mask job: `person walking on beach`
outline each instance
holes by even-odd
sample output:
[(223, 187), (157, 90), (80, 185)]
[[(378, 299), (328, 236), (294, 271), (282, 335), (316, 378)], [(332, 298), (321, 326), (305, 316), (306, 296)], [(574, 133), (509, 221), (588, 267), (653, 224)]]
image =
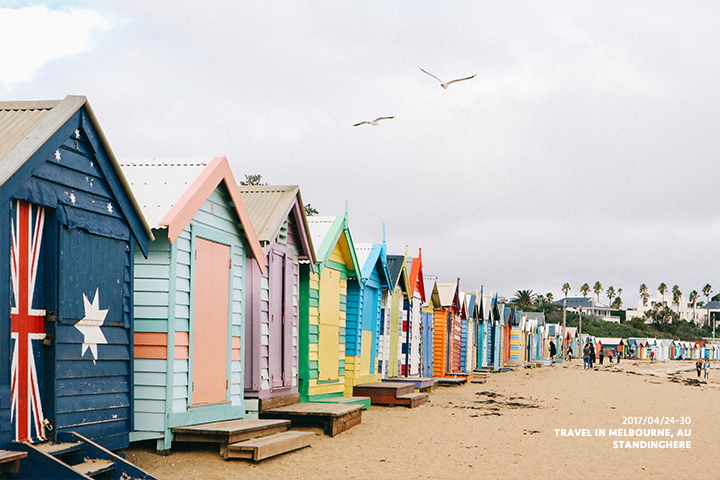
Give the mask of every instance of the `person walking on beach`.
[(697, 377), (700, 378), (702, 367), (702, 362), (701, 360), (697, 360), (696, 365)]
[(584, 361), (583, 368), (586, 369), (590, 369), (591, 367), (590, 358), (590, 354), (591, 348), (589, 344), (590, 343), (586, 344), (583, 350), (583, 363)]
[(708, 358), (706, 358), (704, 364), (703, 363), (703, 368), (704, 376), (703, 374), (704, 379), (708, 379), (709, 377), (709, 375), (710, 363)]
[(549, 349), (550, 357), (553, 358), (556, 356), (557, 352), (556, 347), (553, 341), (550, 341)]
[(654, 362), (655, 354), (654, 350), (653, 352), (652, 350), (650, 353), (650, 358), (651, 362)]
[(622, 351), (618, 348), (617, 354), (616, 357), (616, 361), (619, 365), (622, 354)]
[(603, 365), (604, 354), (604, 350), (601, 348), (599, 352), (599, 364), (602, 365)]
[(608, 360), (610, 364), (612, 364), (613, 358), (613, 354), (614, 352), (612, 348), (608, 351)]

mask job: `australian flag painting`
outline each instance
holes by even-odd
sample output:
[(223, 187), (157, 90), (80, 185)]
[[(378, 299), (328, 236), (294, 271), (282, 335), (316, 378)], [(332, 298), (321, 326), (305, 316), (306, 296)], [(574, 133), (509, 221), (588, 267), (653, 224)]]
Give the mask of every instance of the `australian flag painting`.
[(24, 201), (14, 200), (12, 206), (11, 245), (11, 281), (12, 285), (11, 310), (11, 344), (12, 352), (11, 375), (11, 420), (17, 441), (37, 442), (45, 440), (42, 405), (43, 347), (42, 341), (45, 337), (45, 316), (43, 292), (42, 251), (45, 214), (44, 208)]

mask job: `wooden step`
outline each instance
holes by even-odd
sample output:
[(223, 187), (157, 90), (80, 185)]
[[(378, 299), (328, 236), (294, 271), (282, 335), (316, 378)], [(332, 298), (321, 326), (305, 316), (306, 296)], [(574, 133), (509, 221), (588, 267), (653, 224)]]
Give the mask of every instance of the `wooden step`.
[(184, 442), (204, 442), (226, 444), (230, 444), (253, 438), (275, 434), (289, 430), (291, 421), (284, 419), (271, 420), (265, 419), (255, 420), (239, 419), (233, 420), (186, 426), (176, 427), (172, 429), (175, 441)]
[(256, 462), (271, 457), (309, 446), (314, 435), (314, 432), (292, 431), (287, 431), (268, 436), (239, 442), (228, 445), (221, 450), (223, 457), (227, 459), (232, 458), (241, 458), (250, 459)]
[(82, 463), (70, 466), (77, 472), (90, 477), (111, 471), (115, 468), (114, 462), (106, 459), (84, 459), (86, 460)]
[(34, 445), (35, 449), (52, 456), (60, 456), (64, 454), (73, 452), (81, 450), (81, 442), (77, 441), (78, 442), (48, 442)]
[(312, 426), (322, 426), (326, 435), (333, 436), (343, 432), (356, 425), (360, 425), (362, 418), (362, 405), (348, 404), (322, 403), (306, 402), (264, 411), (259, 414), (261, 418), (280, 419), (291, 420), (293, 425)]
[(428, 402), (429, 398), (429, 394), (424, 392), (414, 392), (416, 393), (407, 394), (396, 397), (396, 405), (402, 405), (407, 407), (412, 408), (419, 406)]

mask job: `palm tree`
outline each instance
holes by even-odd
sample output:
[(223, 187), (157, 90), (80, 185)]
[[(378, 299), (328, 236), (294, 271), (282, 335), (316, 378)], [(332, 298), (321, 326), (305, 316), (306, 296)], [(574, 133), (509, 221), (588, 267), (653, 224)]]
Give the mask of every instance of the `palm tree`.
[(548, 292), (545, 297), (548, 303), (552, 303), (554, 300), (554, 294), (553, 296), (552, 292)]
[(532, 290), (519, 290), (515, 292), (515, 297), (510, 301), (518, 306), (533, 307), (537, 298), (537, 294), (534, 294)]
[(696, 304), (698, 296), (698, 292), (696, 290), (692, 290), (690, 294), (689, 295), (689, 301), (691, 305), (693, 310), (693, 314), (692, 317), (694, 323), (695, 321), (696, 316), (695, 312)]
[(679, 309), (680, 311), (680, 301), (682, 294), (680, 290), (678, 285), (674, 285), (672, 288), (673, 302), (677, 304), (677, 311), (678, 315), (680, 314)]
[(610, 286), (606, 291), (606, 295), (608, 298), (610, 305), (612, 305), (612, 301), (616, 294), (615, 290), (613, 286)]
[[(710, 324), (709, 303), (709, 297), (712, 292), (712, 287), (710, 284), (706, 284), (702, 289), (702, 293), (706, 296), (706, 300), (707, 318), (708, 325)], [(714, 328), (713, 330), (713, 339), (714, 337)]]
[(662, 301), (663, 305), (665, 304), (664, 299), (664, 295), (667, 290), (667, 286), (665, 283), (661, 283), (658, 288), (658, 292), (660, 293), (662, 297)]
[(568, 282), (565, 282), (561, 288), (564, 293), (565, 297), (563, 300), (563, 318), (562, 337), (562, 341), (561, 352), (561, 357), (564, 358), (567, 352), (566, 335), (566, 310), (567, 296), (571, 288)]
[(617, 310), (621, 309), (622, 305), (622, 299), (618, 296), (617, 296), (611, 306), (613, 309), (617, 309)]
[(640, 287), (639, 292), (643, 302), (643, 306), (646, 306), (649, 296), (648, 292), (648, 288), (643, 282)]
[(596, 294), (598, 303), (599, 303), (599, 296), (600, 294), (603, 290), (603, 288), (600, 282), (598, 281), (596, 281), (593, 287), (593, 292)]
[(588, 293), (590, 292), (590, 288), (588, 284), (586, 283), (582, 285), (582, 286), (580, 289), (581, 295), (582, 293), (583, 297), (587, 297)]

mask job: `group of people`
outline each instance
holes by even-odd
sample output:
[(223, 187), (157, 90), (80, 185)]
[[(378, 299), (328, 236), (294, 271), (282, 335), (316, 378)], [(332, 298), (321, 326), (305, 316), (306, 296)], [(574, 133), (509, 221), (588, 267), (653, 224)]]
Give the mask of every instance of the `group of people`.
[(700, 378), (702, 372), (705, 379), (709, 378), (710, 362), (707, 358), (703, 360), (702, 359), (698, 359), (695, 365), (697, 373), (698, 378)]
[[(596, 361), (599, 360), (598, 364), (602, 365), (604, 358), (606, 355), (606, 350), (600, 347), (596, 355), (596, 348), (592, 343), (588, 342), (583, 349), (583, 369), (593, 369)], [(619, 350), (616, 354), (614, 349), (611, 348), (607, 350), (607, 356), (609, 363), (613, 363), (613, 358), (615, 358), (619, 365), (622, 354)], [(570, 353), (570, 349), (568, 349), (569, 355)]]

